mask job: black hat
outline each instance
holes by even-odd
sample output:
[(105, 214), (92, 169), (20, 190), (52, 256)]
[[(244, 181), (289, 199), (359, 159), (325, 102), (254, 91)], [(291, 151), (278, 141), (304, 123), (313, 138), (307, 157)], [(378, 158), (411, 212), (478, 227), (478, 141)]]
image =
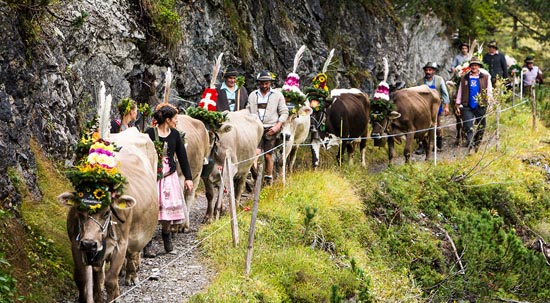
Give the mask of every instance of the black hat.
[(238, 76), (239, 74), (239, 73), (232, 65), (228, 65), (225, 70), (223, 74), (223, 76), (224, 78), (232, 76)]
[(438, 66), (437, 63), (433, 62), (428, 62), (423, 68), (423, 69), (430, 68), (435, 69), (433, 70), (438, 70)]
[(269, 70), (264, 70), (257, 74), (256, 80), (260, 82), (265, 81), (272, 81), (275, 79), (275, 75), (268, 71)]
[(475, 57), (473, 57), (470, 59), (469, 66), (473, 65), (471, 64), (476, 64), (480, 66), (480, 67), (484, 65), (483, 64), (479, 59), (480, 58)]
[(498, 50), (498, 47), (496, 41), (492, 40), (494, 41), (491, 41), (489, 42), (488, 47), (492, 47)]
[(534, 61), (532, 57), (531, 56), (527, 56), (524, 61), (526, 63), (534, 63)]
[(468, 47), (468, 50), (470, 48), (469, 44), (463, 42), (461, 43), (460, 44), (458, 48), (460, 49), (464, 46)]

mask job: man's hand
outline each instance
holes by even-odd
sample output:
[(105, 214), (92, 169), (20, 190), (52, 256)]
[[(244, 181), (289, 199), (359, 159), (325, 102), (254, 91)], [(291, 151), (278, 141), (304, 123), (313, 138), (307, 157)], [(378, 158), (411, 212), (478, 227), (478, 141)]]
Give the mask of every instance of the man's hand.
[(458, 116), (462, 115), (461, 114), (460, 108), (460, 104), (456, 104), (455, 109), (455, 114)]
[(278, 123), (277, 124), (273, 126), (268, 130), (267, 135), (268, 135), (272, 136), (276, 134), (280, 131), (281, 127), (281, 125), (282, 124)]
[(185, 180), (185, 190), (190, 191), (193, 189), (194, 185), (192, 180)]
[(450, 113), (449, 108), (449, 104), (445, 104), (444, 107), (443, 112), (445, 116), (448, 116)]

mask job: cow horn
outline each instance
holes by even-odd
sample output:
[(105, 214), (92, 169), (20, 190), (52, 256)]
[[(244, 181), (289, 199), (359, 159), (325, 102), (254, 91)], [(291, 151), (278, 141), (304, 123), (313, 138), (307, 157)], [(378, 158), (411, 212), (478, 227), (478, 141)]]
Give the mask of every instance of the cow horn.
[(391, 111), (389, 115), (389, 118), (392, 119), (397, 119), (402, 116), (401, 115), (399, 112), (395, 111)]

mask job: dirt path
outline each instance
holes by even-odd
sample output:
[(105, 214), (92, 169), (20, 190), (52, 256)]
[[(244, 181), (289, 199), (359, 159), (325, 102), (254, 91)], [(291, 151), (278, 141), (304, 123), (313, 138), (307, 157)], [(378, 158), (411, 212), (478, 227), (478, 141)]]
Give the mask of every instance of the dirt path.
[(142, 258), (141, 266), (139, 272), (140, 284), (134, 287), (121, 286), (121, 298), (116, 302), (184, 302), (192, 296), (205, 288), (209, 283), (215, 272), (201, 263), (198, 244), (197, 233), (206, 210), (206, 199), (204, 194), (198, 194), (195, 203), (190, 212), (191, 228), (183, 233), (173, 234), (174, 251), (169, 254), (165, 254), (159, 226), (153, 238), (153, 244), (154, 250), (157, 254), (157, 258), (149, 259)]

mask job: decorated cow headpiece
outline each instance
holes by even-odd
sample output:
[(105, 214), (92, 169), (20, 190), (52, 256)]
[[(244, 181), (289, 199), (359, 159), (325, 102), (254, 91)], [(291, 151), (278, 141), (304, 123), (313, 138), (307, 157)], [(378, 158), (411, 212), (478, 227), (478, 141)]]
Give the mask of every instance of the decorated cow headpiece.
[(223, 52), (218, 57), (215, 63), (213, 68), (211, 81), (210, 86), (205, 89), (202, 95), (198, 106), (205, 109), (209, 111), (217, 111), (217, 100), (218, 96), (217, 91), (215, 85), (218, 73), (220, 69)]
[(110, 132), (109, 123), (111, 100), (111, 95), (105, 96), (105, 87), (102, 81), (100, 86), (98, 114), (92, 121), (88, 123), (87, 128), (82, 133), (81, 139), (76, 148), (77, 161), (77, 165), (70, 169), (67, 175), (73, 186), (76, 192), (74, 199), (79, 210), (83, 211), (87, 211), (91, 214), (98, 212), (111, 204), (111, 199), (116, 196), (121, 195), (125, 178), (120, 174), (117, 160), (114, 153), (117, 149), (114, 144), (109, 142), (107, 138)]
[(300, 78), (296, 71), (303, 54), (307, 47), (304, 44), (298, 51), (295, 56), (293, 68), (292, 72), (288, 74), (284, 84), (281, 91), (285, 98), (288, 103), (292, 103), (296, 109), (304, 105), (306, 98), (305, 94), (301, 90), (299, 84)]
[(393, 110), (394, 106), (390, 101), (389, 92), (389, 83), (388, 85), (387, 80), (389, 73), (389, 68), (387, 59), (385, 57), (383, 58), (384, 64), (384, 78), (379, 84), (375, 92), (371, 106), (372, 108), (370, 116), (371, 121), (378, 122), (383, 120)]
[(322, 71), (315, 76), (312, 81), (312, 86), (306, 87), (304, 89), (304, 93), (306, 93), (310, 102), (310, 106), (314, 111), (318, 111), (328, 104), (330, 92), (329, 88), (327, 83), (328, 81), (327, 71), (330, 64), (334, 55), (334, 49), (332, 49), (329, 54), (323, 66)]

